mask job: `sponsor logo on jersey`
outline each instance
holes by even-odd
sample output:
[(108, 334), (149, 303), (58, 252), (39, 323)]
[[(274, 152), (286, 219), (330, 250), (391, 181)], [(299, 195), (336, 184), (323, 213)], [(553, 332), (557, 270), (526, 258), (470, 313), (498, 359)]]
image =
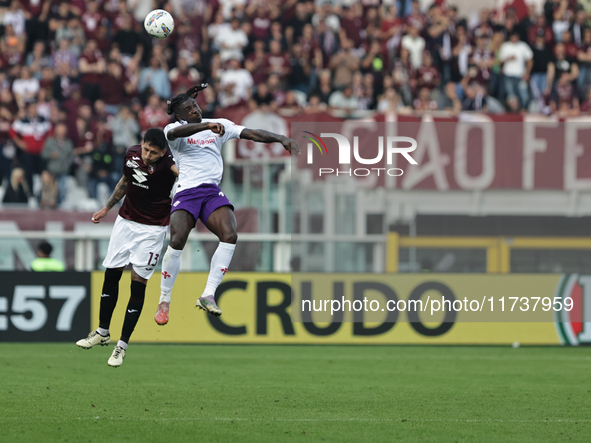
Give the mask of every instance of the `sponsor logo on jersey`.
[(127, 167), (135, 169), (140, 167), (136, 162), (132, 160), (128, 160), (126, 164)]
[(187, 140), (187, 144), (190, 144), (207, 145), (215, 142), (215, 138), (202, 139), (188, 138)]
[(180, 201), (176, 201), (173, 205), (175, 207), (179, 205), (180, 203)]
[[(569, 274), (564, 274), (558, 283), (553, 301), (556, 305), (561, 304), (562, 309), (555, 311), (553, 310), (555, 325), (558, 335), (562, 343), (575, 346), (580, 345), (591, 345), (591, 275)], [(569, 296), (572, 300), (572, 309), (566, 310), (564, 301)]]
[(148, 180), (146, 178), (148, 174), (146, 172), (139, 170), (135, 170), (132, 176), (138, 183), (142, 183)]

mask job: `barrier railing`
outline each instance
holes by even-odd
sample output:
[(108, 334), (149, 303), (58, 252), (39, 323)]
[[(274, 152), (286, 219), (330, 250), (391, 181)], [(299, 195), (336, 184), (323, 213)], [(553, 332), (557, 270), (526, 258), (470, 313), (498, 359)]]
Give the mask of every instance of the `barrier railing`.
[(391, 273), (399, 272), (399, 264), (400, 248), (457, 249), (486, 249), (486, 273), (511, 273), (511, 250), (591, 250), (591, 237), (498, 237), (494, 236), (486, 237), (455, 237), (421, 236), (413, 237), (401, 236), (394, 232), (387, 234), (386, 272)]

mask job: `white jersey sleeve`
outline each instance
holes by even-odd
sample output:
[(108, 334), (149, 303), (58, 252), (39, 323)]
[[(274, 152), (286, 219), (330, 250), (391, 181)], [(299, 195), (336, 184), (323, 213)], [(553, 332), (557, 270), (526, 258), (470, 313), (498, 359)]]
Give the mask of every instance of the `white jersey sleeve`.
[(240, 135), (245, 128), (244, 126), (238, 125), (229, 120), (225, 119), (216, 119), (216, 121), (222, 124), (225, 129), (225, 133), (221, 140), (222, 144), (232, 139), (240, 138)]
[(164, 129), (163, 131), (167, 140), (168, 143), (171, 149), (178, 149), (178, 144), (182, 140), (178, 138), (172, 141), (168, 139), (167, 135), (170, 130), (180, 126), (183, 124), (177, 120), (176, 122), (168, 124)]

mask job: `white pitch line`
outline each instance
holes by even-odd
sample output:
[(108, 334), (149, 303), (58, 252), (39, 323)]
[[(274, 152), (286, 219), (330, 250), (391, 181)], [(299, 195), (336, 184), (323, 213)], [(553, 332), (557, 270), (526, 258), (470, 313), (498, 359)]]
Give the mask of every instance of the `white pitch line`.
[(537, 420), (517, 419), (416, 419), (410, 418), (406, 419), (402, 418), (392, 419), (348, 418), (308, 419), (290, 419), (274, 418), (270, 419), (256, 418), (220, 417), (205, 418), (201, 417), (181, 417), (174, 418), (154, 417), (136, 418), (114, 417), (103, 417), (98, 416), (94, 417), (61, 418), (51, 417), (0, 417), (0, 420), (54, 420), (58, 421), (95, 420), (150, 421), (245, 421), (268, 422), (371, 422), (444, 422), (467, 423), (576, 423), (580, 422), (585, 423), (591, 422), (591, 419), (541, 419)]

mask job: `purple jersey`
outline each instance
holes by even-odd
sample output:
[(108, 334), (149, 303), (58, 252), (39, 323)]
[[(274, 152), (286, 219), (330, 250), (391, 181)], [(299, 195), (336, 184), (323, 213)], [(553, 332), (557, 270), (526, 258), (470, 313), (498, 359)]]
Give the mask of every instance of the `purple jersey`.
[(127, 149), (124, 161), (123, 173), (128, 181), (125, 199), (119, 211), (119, 215), (123, 218), (147, 225), (156, 225), (165, 226), (169, 224), (171, 205), (170, 193), (176, 177), (171, 168), (175, 164), (172, 155), (168, 149), (163, 157), (154, 164), (146, 166), (141, 157), (141, 145), (135, 145)]

